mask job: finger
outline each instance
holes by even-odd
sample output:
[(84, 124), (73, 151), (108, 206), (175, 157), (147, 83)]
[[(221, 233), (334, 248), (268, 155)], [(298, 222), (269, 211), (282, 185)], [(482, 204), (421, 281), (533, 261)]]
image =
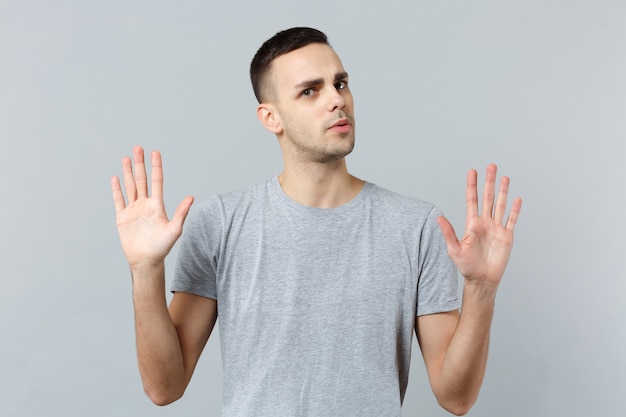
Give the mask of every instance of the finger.
[(117, 213), (125, 208), (125, 202), (123, 194), (121, 189), (119, 177), (115, 176), (111, 178), (111, 186), (114, 204)]
[(129, 204), (133, 202), (137, 199), (136, 186), (132, 168), (131, 158), (126, 157), (122, 159), (122, 166), (124, 182), (124, 185), (126, 192), (127, 199)]
[(156, 151), (151, 152), (151, 183), (152, 195), (158, 199), (162, 199), (163, 195), (163, 179), (162, 162), (160, 152)]
[(173, 216), (171, 221), (177, 231), (179, 235), (182, 231), (183, 224), (189, 212), (190, 208), (194, 201), (194, 198), (191, 196), (189, 196), (184, 198), (177, 208)]
[(507, 176), (501, 178), (499, 191), (495, 207), (494, 218), (497, 223), (501, 224), (505, 214), (509, 188), (510, 180)]
[(443, 216), (437, 217), (437, 221), (439, 225), (445, 241), (447, 247), (448, 253), (452, 258), (458, 251), (460, 244), (457, 237), (453, 227), (449, 221)]
[(513, 202), (513, 204), (505, 226), (507, 230), (514, 231), (515, 227), (518, 220), (522, 205), (522, 198), (516, 198)]
[(483, 192), (482, 207), (482, 217), (486, 217), (491, 218), (493, 214), (493, 209), (495, 193), (495, 183), (497, 171), (496, 165), (491, 164), (487, 167), (486, 174), (485, 183)]
[(136, 146), (133, 150), (135, 171), (135, 181), (137, 193), (137, 198), (144, 198), (148, 197), (147, 179), (144, 158), (144, 151), (140, 146)]
[(477, 174), (476, 170), (470, 170), (467, 175), (466, 198), (466, 215), (468, 219), (474, 217), (478, 215), (478, 203), (477, 180)]

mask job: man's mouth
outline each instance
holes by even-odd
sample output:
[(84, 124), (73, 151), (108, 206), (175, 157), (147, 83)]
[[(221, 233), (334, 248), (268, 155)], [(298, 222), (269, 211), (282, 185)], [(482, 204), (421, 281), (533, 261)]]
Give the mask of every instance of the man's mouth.
[(351, 129), (351, 124), (349, 120), (344, 118), (339, 120), (329, 127), (329, 129), (338, 133), (348, 133)]
[(349, 126), (351, 125), (350, 121), (347, 119), (340, 119), (331, 126), (330, 127), (329, 129), (333, 129), (333, 128)]

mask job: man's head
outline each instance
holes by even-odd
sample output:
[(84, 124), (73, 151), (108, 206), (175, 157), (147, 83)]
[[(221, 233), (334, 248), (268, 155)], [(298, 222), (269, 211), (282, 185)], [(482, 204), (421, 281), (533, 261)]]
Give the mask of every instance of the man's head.
[(353, 150), (355, 133), (354, 129), (353, 100), (348, 84), (348, 76), (339, 57), (328, 43), (325, 35), (318, 30), (306, 28), (294, 28), (279, 33), (263, 44), (252, 63), (251, 73), (260, 103), (257, 109), (258, 118), (266, 128), (277, 136), (285, 159), (291, 161), (326, 162), (340, 160)]
[(329, 45), (327, 37), (323, 32), (312, 28), (302, 27), (296, 27), (279, 32), (271, 38), (264, 42), (255, 55), (251, 63), (250, 70), (250, 76), (254, 93), (259, 103), (266, 101), (272, 95), (272, 88), (268, 77), (273, 61), (280, 56), (313, 43), (318, 43)]

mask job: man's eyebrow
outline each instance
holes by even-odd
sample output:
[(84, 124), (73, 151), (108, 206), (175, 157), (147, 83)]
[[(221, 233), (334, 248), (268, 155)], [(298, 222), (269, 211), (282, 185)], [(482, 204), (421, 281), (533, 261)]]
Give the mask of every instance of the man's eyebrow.
[[(320, 85), (324, 83), (324, 78), (317, 78), (315, 79), (305, 80), (301, 82), (294, 86), (294, 89), (300, 89), (313, 87), (317, 85)], [(334, 77), (334, 82), (342, 81), (348, 78), (348, 73), (344, 71), (337, 73)]]
[(294, 86), (294, 90), (295, 89), (309, 88), (317, 85), (323, 84), (324, 81), (323, 78), (316, 78), (318, 79), (313, 79), (301, 81), (301, 82)]
[(348, 78), (348, 73), (344, 71), (343, 72), (337, 73), (334, 78), (335, 83), (336, 82), (344, 80)]

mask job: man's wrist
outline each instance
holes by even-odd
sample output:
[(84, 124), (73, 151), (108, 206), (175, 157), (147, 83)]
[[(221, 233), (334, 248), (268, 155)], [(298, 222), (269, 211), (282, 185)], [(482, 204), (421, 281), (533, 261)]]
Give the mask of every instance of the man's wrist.
[(135, 287), (140, 286), (145, 286), (145, 284), (151, 285), (156, 283), (161, 286), (164, 285), (164, 272), (165, 268), (164, 261), (146, 261), (144, 262), (140, 262), (129, 265), (134, 288)]
[(496, 292), (497, 294), (498, 284), (493, 283), (481, 281), (482, 282), (471, 281), (466, 279), (464, 285), (464, 295), (464, 299), (470, 298), (482, 303), (486, 302), (492, 304), (495, 302)]
[(145, 259), (129, 262), (129, 266), (131, 273), (140, 275), (149, 274), (153, 272), (158, 272), (164, 269), (164, 259), (149, 259), (147, 258)]

